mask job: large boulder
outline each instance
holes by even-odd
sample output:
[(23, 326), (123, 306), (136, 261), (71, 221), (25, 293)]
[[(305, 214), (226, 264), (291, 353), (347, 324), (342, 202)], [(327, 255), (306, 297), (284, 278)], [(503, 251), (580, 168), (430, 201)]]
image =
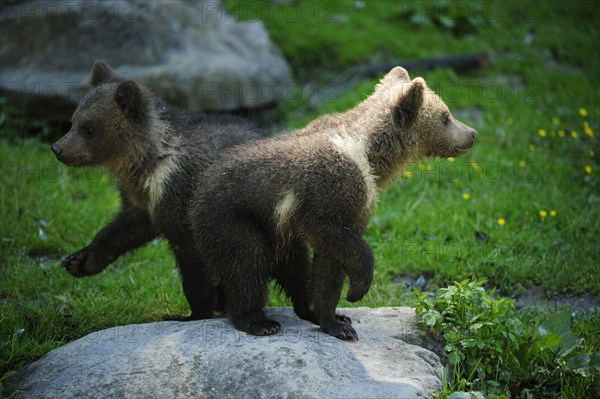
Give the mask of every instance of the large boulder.
[(321, 332), (318, 327), (308, 322), (299, 320), (290, 308), (272, 308), (267, 312), (282, 324), (282, 332), (273, 336), (255, 337), (235, 330), (225, 318), (188, 322), (164, 322), (118, 327), (96, 332), (50, 352), (46, 356), (23, 369), (12, 381), (21, 390), (17, 397), (32, 398), (60, 398), (75, 397), (98, 398), (315, 398), (400, 398), (404, 399), (430, 397), (433, 391), (441, 387), (441, 364), (437, 355), (422, 346), (437, 345), (417, 328), (413, 308), (359, 308), (338, 310), (350, 316), (360, 337), (358, 342), (341, 341)]
[(87, 87), (91, 67), (96, 59), (105, 59), (119, 72), (144, 84), (170, 104), (192, 111), (220, 111), (260, 107), (273, 103), (291, 81), (288, 65), (270, 39), (261, 22), (240, 22), (226, 12), (218, 0), (192, 1), (172, 0), (168, 1), (94, 0), (30, 0), (2, 6), (0, 18), (0, 92), (14, 102), (19, 99), (30, 114), (52, 120), (68, 120), (75, 106)]

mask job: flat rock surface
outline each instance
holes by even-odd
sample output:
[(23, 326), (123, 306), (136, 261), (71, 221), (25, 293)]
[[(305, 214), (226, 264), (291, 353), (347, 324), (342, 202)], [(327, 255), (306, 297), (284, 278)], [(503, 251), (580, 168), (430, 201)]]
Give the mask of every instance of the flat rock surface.
[(428, 398), (434, 390), (441, 388), (441, 364), (437, 355), (421, 346), (435, 347), (435, 343), (418, 329), (413, 308), (365, 308), (337, 309), (350, 317), (360, 338), (359, 342), (344, 342), (321, 332), (317, 326), (298, 319), (290, 308), (270, 308), (268, 313), (282, 324), (282, 332), (269, 337), (255, 337), (235, 330), (225, 318), (187, 322), (163, 322), (116, 327), (91, 334), (50, 352), (44, 357), (21, 370), (12, 380), (20, 390), (16, 397), (31, 398), (65, 398), (70, 397), (103, 398), (396, 398)]

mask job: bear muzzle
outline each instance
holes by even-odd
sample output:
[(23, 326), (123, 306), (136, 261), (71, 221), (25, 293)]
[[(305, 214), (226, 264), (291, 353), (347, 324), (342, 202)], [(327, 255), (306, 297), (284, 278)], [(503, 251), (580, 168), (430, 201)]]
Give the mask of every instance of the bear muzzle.
[(57, 158), (61, 155), (62, 151), (62, 148), (56, 143), (54, 143), (51, 148), (52, 152), (54, 153)]
[(86, 166), (90, 164), (89, 153), (85, 141), (81, 136), (70, 131), (67, 134), (51, 146), (51, 150), (59, 161), (69, 166)]

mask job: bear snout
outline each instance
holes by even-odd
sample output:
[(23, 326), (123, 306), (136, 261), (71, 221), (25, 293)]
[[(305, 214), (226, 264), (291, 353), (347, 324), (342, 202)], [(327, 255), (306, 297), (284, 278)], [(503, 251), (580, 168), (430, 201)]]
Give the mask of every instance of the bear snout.
[(477, 138), (478, 134), (476, 130), (474, 129), (472, 129), (471, 132), (472, 139), (475, 140)]
[(58, 157), (60, 156), (62, 152), (62, 148), (56, 143), (54, 143), (51, 147), (52, 152), (54, 153), (56, 157)]

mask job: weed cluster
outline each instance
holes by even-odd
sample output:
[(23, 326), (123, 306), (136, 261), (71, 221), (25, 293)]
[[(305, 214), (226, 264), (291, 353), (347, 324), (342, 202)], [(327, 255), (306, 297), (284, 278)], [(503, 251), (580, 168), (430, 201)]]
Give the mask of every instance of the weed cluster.
[(542, 323), (518, 313), (513, 300), (494, 296), (494, 290), (488, 291), (484, 289), (485, 279), (466, 280), (438, 290), (434, 298), (415, 289), (416, 311), (420, 322), (443, 336), (446, 344), (444, 348), (447, 355), (446, 385), (439, 395), (443, 399), (452, 391), (475, 390), (486, 391), (491, 398), (506, 398), (553, 397), (573, 384), (587, 386), (590, 391), (598, 388), (598, 376), (600, 372), (600, 352), (574, 354), (584, 348), (584, 338), (577, 338), (571, 328), (571, 314), (567, 312), (556, 313)]

